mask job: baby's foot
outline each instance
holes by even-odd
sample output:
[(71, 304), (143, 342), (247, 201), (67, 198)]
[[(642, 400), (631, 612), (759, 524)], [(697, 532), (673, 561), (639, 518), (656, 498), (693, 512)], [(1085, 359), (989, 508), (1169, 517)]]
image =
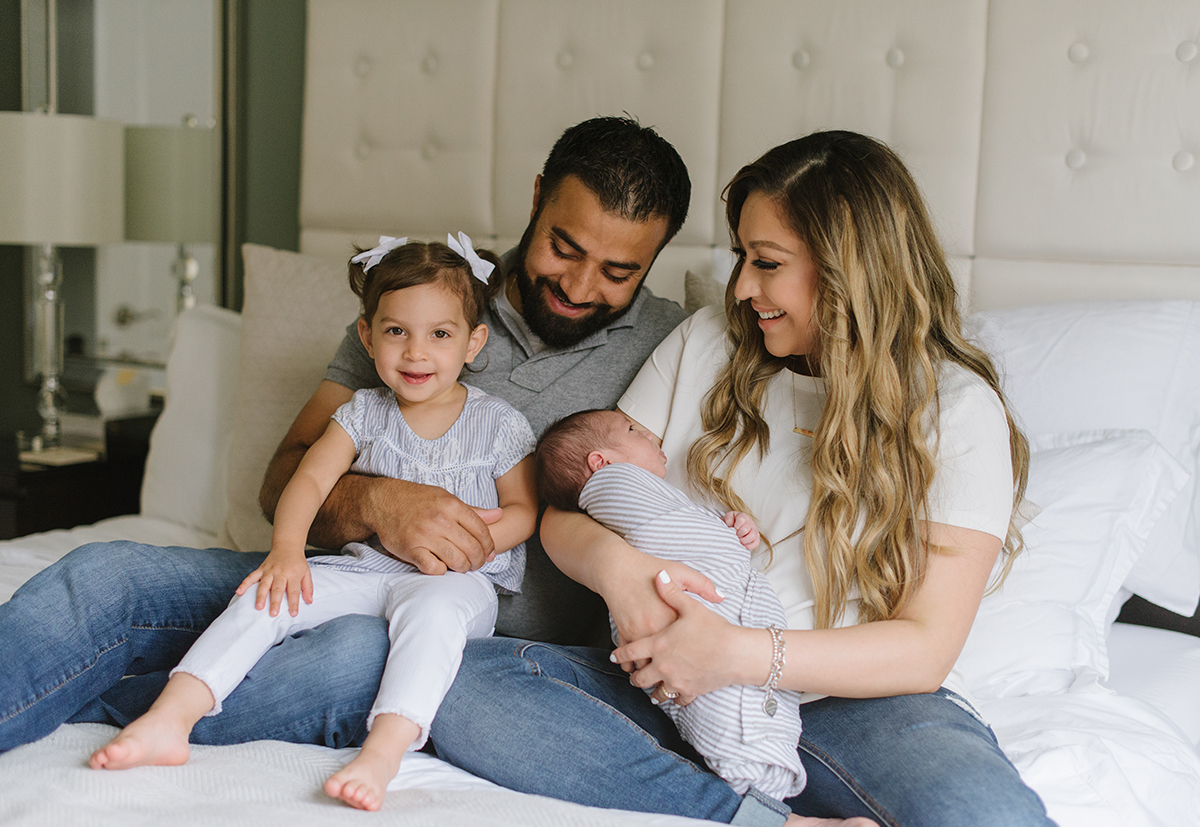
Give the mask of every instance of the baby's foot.
[(398, 772), (400, 763), (399, 755), (394, 757), (364, 748), (357, 757), (326, 781), (323, 789), (330, 797), (338, 799), (355, 808), (371, 811), (379, 810), (382, 805), (388, 784)]
[(171, 766), (181, 765), (187, 762), (190, 752), (187, 729), (181, 730), (177, 723), (151, 712), (135, 720), (126, 727), (105, 746), (93, 753), (88, 764), (94, 769), (125, 769), (144, 765)]
[(811, 817), (803, 817), (793, 814), (786, 820), (785, 827), (879, 827), (875, 821), (862, 817), (856, 817), (848, 819), (831, 819)]

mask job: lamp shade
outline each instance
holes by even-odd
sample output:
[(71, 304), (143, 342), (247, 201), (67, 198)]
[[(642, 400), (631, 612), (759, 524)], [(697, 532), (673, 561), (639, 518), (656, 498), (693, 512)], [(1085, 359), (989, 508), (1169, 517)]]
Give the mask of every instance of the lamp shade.
[(124, 182), (123, 127), (122, 123), (75, 115), (16, 112), (0, 112), (0, 243), (17, 244), (98, 245), (123, 239), (124, 207)]
[(216, 238), (214, 153), (215, 132), (212, 128), (180, 126), (126, 126), (125, 131), (125, 234), (126, 240), (169, 242), (213, 242)]

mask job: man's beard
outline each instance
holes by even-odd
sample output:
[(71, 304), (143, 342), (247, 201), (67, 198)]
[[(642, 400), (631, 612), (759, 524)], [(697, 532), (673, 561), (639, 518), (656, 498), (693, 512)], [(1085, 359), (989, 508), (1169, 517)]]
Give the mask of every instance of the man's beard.
[(562, 316), (550, 309), (545, 293), (549, 291), (561, 301), (572, 304), (556, 283), (543, 276), (531, 279), (525, 267), (526, 255), (534, 222), (530, 223), (518, 248), (517, 262), (510, 274), (516, 281), (522, 304), (522, 316), (533, 333), (546, 344), (555, 348), (571, 347), (614, 322), (628, 311), (641, 288), (639, 284), (628, 305), (615, 310), (611, 305), (598, 302), (589, 303), (586, 307), (591, 308), (591, 312), (573, 319)]

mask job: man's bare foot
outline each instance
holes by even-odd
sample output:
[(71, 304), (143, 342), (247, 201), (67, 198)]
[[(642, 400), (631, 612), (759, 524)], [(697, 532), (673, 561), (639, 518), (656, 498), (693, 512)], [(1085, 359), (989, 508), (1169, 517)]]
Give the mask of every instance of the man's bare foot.
[(146, 713), (129, 724), (104, 747), (92, 754), (88, 764), (94, 769), (125, 769), (145, 765), (172, 766), (186, 764), (190, 753), (189, 738), (192, 728), (203, 715), (214, 707), (214, 698), (207, 685), (197, 678), (187, 673), (177, 673), (170, 678), (159, 697)]
[(785, 823), (785, 827), (880, 827), (875, 821), (864, 817), (856, 817), (848, 819), (830, 819), (811, 817), (804, 817), (792, 814)]
[(172, 766), (181, 765), (187, 762), (190, 752), (188, 740), (190, 728), (182, 729), (166, 715), (156, 715), (151, 711), (128, 725), (104, 747), (93, 753), (88, 764), (94, 769), (126, 769), (143, 765)]
[(373, 811), (381, 809), (388, 785), (398, 772), (404, 754), (420, 733), (419, 725), (399, 715), (385, 713), (377, 716), (358, 756), (326, 781), (324, 789), (328, 795), (358, 809)]

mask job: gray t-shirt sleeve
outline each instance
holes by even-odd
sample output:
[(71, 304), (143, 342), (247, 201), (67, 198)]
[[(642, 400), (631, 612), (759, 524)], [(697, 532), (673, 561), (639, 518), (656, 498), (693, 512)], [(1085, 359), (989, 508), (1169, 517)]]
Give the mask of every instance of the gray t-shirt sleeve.
[(346, 333), (326, 371), (325, 379), (354, 390), (378, 387), (384, 384), (379, 377), (374, 364), (358, 336), (357, 327), (357, 319), (346, 328)]

